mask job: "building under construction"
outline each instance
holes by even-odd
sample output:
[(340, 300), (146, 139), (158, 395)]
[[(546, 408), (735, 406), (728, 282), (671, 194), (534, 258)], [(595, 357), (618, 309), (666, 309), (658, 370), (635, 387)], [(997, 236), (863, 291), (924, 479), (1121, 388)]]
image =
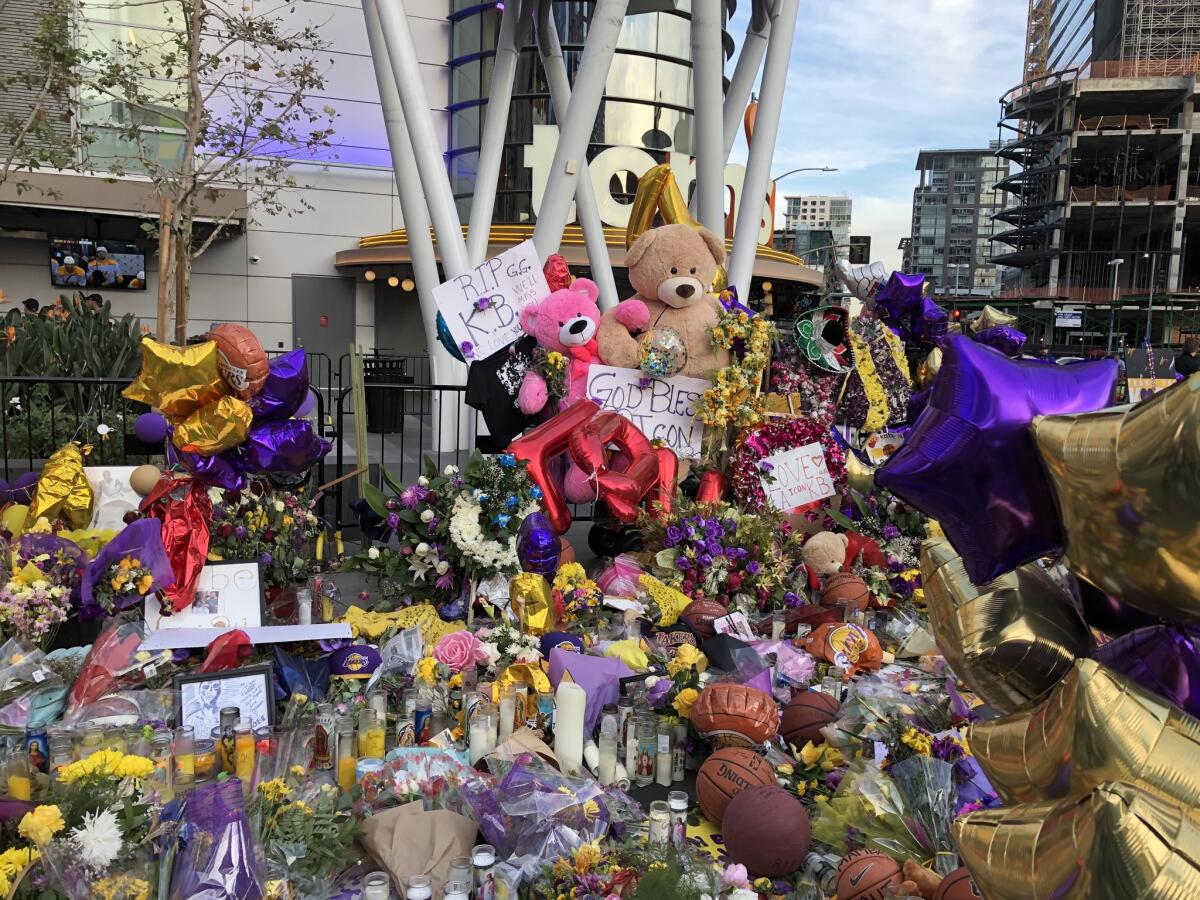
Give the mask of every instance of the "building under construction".
[(1200, 121), (1196, 108), (1200, 95), (1200, 0), (1031, 0), (1023, 82), (1001, 98), (1000, 155), (1016, 164), (1015, 172), (997, 185), (1011, 200), (995, 217), (993, 262), (1008, 267), (1001, 302), (1019, 314), (1038, 339), (1083, 350), (1138, 345), (1149, 334), (1154, 344), (1175, 343), (1200, 329)]

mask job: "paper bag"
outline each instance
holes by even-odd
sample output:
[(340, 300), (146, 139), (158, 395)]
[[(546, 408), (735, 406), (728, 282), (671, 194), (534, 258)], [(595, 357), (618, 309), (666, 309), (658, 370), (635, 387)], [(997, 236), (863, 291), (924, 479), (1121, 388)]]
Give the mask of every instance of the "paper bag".
[(440, 894), (448, 878), (451, 861), (457, 856), (469, 856), (475, 843), (478, 825), (471, 819), (447, 810), (424, 811), (420, 800), (402, 806), (378, 812), (363, 820), (361, 842), (376, 861), (391, 874), (394, 884), (404, 886), (411, 875), (425, 874), (431, 877), (435, 895)]

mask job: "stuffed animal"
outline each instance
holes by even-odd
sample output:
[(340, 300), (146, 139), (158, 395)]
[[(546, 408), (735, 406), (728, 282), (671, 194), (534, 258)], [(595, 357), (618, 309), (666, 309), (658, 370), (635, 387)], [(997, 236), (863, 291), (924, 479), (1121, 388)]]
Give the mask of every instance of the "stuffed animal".
[(845, 534), (825, 531), (812, 535), (804, 545), (801, 552), (802, 561), (808, 568), (810, 575), (818, 579), (824, 580), (841, 571), (846, 558), (849, 539)]
[[(557, 351), (569, 359), (565, 380), (566, 388), (561, 404), (564, 408), (585, 396), (590, 363), (598, 360), (596, 335), (601, 316), (597, 301), (599, 290), (593, 281), (578, 277), (568, 287), (555, 291), (538, 303), (526, 306), (521, 313), (521, 328), (537, 340), (538, 344), (547, 351)], [(538, 371), (531, 369), (525, 373), (518, 394), (517, 405), (526, 416), (538, 413), (544, 409), (549, 398), (546, 380)]]
[(709, 230), (682, 224), (671, 224), (645, 231), (630, 247), (625, 258), (629, 279), (637, 294), (605, 313), (601, 320), (598, 335), (600, 358), (606, 364), (627, 368), (640, 368), (644, 353), (639, 338), (645, 332), (673, 330), (679, 336), (686, 356), (676, 374), (708, 379), (730, 362), (729, 351), (713, 346), (708, 330), (717, 323), (722, 307), (710, 290), (718, 267), (725, 258), (723, 242)]

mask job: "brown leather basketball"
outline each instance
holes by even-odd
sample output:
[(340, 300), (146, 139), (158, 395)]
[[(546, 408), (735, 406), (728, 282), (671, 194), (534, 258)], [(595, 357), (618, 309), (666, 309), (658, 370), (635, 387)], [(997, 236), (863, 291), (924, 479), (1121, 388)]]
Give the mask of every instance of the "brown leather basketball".
[(823, 585), (821, 595), (821, 604), (828, 607), (836, 607), (843, 603), (852, 602), (857, 610), (865, 610), (870, 597), (869, 591), (866, 584), (860, 577), (848, 572), (838, 572), (826, 579)]
[(845, 857), (839, 865), (836, 886), (838, 900), (884, 900), (884, 892), (887, 885), (898, 884), (903, 880), (900, 866), (891, 858), (880, 852), (862, 849), (853, 852)]
[(266, 355), (257, 337), (245, 326), (233, 323), (220, 323), (205, 336), (217, 343), (218, 370), (231, 393), (243, 400), (248, 400), (257, 394), (262, 387), (268, 374), (268, 363)]
[(778, 730), (778, 708), (773, 698), (758, 689), (735, 683), (716, 683), (703, 688), (690, 713), (690, 719), (697, 732), (718, 747), (756, 747), (773, 738)]
[(729, 747), (717, 750), (703, 762), (697, 775), (696, 784), (696, 797), (702, 813), (720, 829), (725, 810), (732, 799), (743, 790), (757, 786), (772, 786), (776, 784), (772, 766), (756, 753), (750, 749)]
[(939, 885), (934, 895), (934, 900), (975, 900), (982, 898), (983, 894), (973, 880), (969, 871), (966, 867), (959, 867), (945, 877)]
[(713, 621), (727, 614), (727, 609), (717, 601), (709, 599), (699, 599), (692, 602), (682, 611), (680, 618), (688, 624), (702, 640), (706, 640), (715, 636)]
[(807, 812), (794, 794), (773, 785), (765, 787), (753, 787), (739, 793), (729, 804), (725, 812), (722, 835), (728, 855), (734, 862), (744, 864), (751, 875), (775, 878), (789, 875), (802, 865), (811, 843), (811, 824)]
[(818, 691), (808, 690), (797, 694), (783, 710), (780, 731), (786, 741), (797, 748), (802, 748), (810, 741), (816, 744), (821, 743), (823, 739), (820, 729), (834, 720), (840, 711), (840, 703), (831, 695)]

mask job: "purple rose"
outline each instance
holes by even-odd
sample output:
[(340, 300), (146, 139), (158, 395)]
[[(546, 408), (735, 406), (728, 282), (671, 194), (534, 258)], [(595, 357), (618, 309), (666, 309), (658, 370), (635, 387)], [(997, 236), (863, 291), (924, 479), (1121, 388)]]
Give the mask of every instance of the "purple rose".
[(665, 696), (672, 687), (672, 681), (668, 678), (660, 678), (647, 692), (647, 702), (652, 708), (662, 708)]
[(387, 521), (388, 528), (393, 531), (398, 531), (400, 524), (400, 518), (398, 514), (394, 512), (388, 514)]
[(763, 459), (758, 465), (759, 470), (764, 473), (768, 473), (772, 472), (774, 468), (773, 464)]
[(675, 526), (668, 526), (666, 533), (666, 537), (664, 545), (669, 548), (678, 544), (682, 537), (680, 529)]
[(794, 608), (804, 605), (804, 602), (802, 598), (794, 592), (789, 591), (784, 594), (784, 600), (788, 607)]
[(757, 575), (760, 571), (760, 563), (756, 560), (750, 560), (745, 567), (747, 572), (752, 575)]
[(429, 521), (427, 527), (430, 534), (436, 533), (440, 520), (436, 517), (435, 517)]
[(260, 557), (260, 561), (262, 565), (266, 566), (270, 566), (273, 562), (273, 558), (271, 554), (265, 551)]
[(245, 540), (248, 533), (247, 529), (243, 526), (237, 526), (234, 531), (234, 535), (237, 540)]
[(884, 525), (881, 530), (882, 537), (886, 540), (889, 541), (895, 540), (901, 536), (900, 528), (890, 523)]
[(720, 543), (720, 542), (715, 539), (710, 539), (707, 543), (706, 548), (711, 556), (720, 556), (724, 554), (724, 549)]
[(682, 571), (686, 571), (691, 568), (692, 562), (687, 556), (681, 556), (676, 560), (675, 564), (678, 569)]
[(706, 553), (700, 556), (697, 561), (700, 566), (707, 569), (711, 567), (713, 563), (712, 557)]

